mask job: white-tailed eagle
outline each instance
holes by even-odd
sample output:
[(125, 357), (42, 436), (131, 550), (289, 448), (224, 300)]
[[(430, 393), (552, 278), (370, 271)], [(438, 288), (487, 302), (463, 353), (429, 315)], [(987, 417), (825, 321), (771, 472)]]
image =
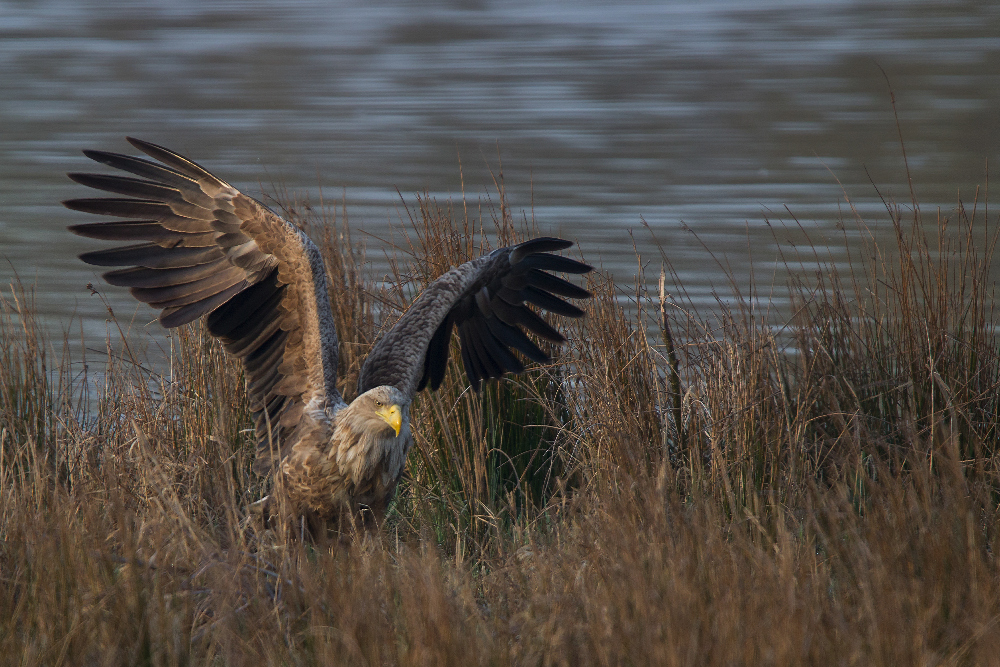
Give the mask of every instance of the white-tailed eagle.
[(132, 296), (158, 310), (163, 327), (175, 327), (203, 318), (209, 332), (243, 363), (258, 445), (254, 470), (274, 476), (274, 491), (293, 515), (328, 519), (368, 508), (380, 519), (402, 474), (412, 440), (409, 411), (414, 395), (424, 388), (438, 389), (444, 377), (453, 328), (459, 333), (462, 361), (470, 383), (477, 389), (480, 381), (525, 369), (516, 352), (539, 363), (550, 359), (523, 331), (555, 343), (565, 338), (526, 304), (568, 317), (581, 317), (584, 311), (558, 297), (586, 299), (591, 293), (546, 271), (583, 274), (592, 267), (551, 252), (571, 247), (570, 241), (544, 237), (500, 249), (451, 269), (431, 283), (369, 353), (360, 371), (357, 398), (348, 405), (336, 388), (338, 345), (323, 259), (315, 245), (295, 226), (190, 160), (160, 146), (129, 137), (130, 144), (156, 161), (103, 151), (83, 151), (87, 157), (136, 176), (71, 173), (70, 178), (83, 185), (129, 197), (72, 199), (63, 203), (73, 210), (125, 219), (74, 225), (69, 230), (88, 238), (139, 243), (84, 253), (79, 257), (88, 264), (119, 268), (103, 274), (108, 283), (129, 288)]

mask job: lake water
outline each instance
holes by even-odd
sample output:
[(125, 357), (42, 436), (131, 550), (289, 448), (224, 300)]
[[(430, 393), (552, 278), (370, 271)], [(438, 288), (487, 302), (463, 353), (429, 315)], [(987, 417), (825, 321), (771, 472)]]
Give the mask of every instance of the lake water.
[[(135, 135), (181, 151), (252, 195), (283, 188), (345, 199), (352, 226), (384, 237), (403, 215), (399, 204), (426, 190), (439, 200), (460, 199), (462, 184), (471, 200), (494, 192), (490, 172), (501, 157), (507, 193), (515, 211), (532, 210), (541, 231), (579, 240), (586, 257), (630, 283), (638, 247), (654, 280), (660, 264), (644, 220), (663, 244), (689, 293), (702, 300), (726, 289), (718, 267), (689, 228), (742, 280), (749, 278), (751, 255), (760, 281), (770, 284), (777, 245), (764, 219), (791, 221), (787, 206), (821, 246), (829, 237), (834, 260), (845, 257), (837, 224), (848, 197), (877, 227), (888, 222), (874, 187), (905, 202), (910, 197), (884, 71), (893, 87), (915, 188), (924, 211), (969, 199), (1000, 152), (1000, 5), (991, 2), (831, 1), (593, 3), (563, 0), (544, 2), (193, 2), (134, 2), (0, 1), (0, 286), (17, 274), (36, 286), (38, 307), (56, 331), (79, 315), (89, 338), (104, 339), (104, 306), (83, 287), (98, 274), (75, 256), (101, 244), (69, 235), (64, 227), (90, 218), (61, 208), (59, 201), (89, 193), (65, 178), (65, 171), (91, 169), (83, 147), (133, 152), (122, 136)], [(116, 311), (146, 325), (153, 311), (136, 307), (122, 289), (107, 289)], [(380, 243), (369, 238), (369, 256), (379, 269)]]

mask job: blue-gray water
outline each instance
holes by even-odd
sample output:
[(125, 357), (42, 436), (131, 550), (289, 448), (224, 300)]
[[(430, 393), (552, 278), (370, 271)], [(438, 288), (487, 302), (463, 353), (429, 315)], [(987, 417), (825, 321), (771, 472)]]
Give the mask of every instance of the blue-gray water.
[[(909, 201), (899, 143), (883, 69), (892, 83), (915, 188), (925, 211), (969, 198), (1000, 151), (1000, 6), (990, 2), (901, 1), (584, 3), (567, 0), (544, 2), (205, 2), (119, 3), (40, 1), (0, 3), (0, 286), (17, 273), (37, 287), (38, 307), (55, 327), (81, 315), (88, 336), (104, 337), (104, 308), (83, 286), (97, 275), (75, 256), (100, 244), (71, 236), (64, 227), (89, 217), (63, 209), (58, 201), (89, 194), (65, 178), (65, 171), (91, 168), (80, 149), (132, 150), (121, 137), (135, 135), (183, 152), (249, 193), (274, 192), (273, 185), (345, 200), (352, 225), (381, 237), (404, 216), (398, 204), (425, 190), (441, 200), (461, 198), (460, 161), (468, 198), (489, 194), (500, 153), (508, 196), (515, 210), (532, 210), (542, 231), (579, 239), (586, 256), (626, 280), (635, 273), (634, 242), (656, 275), (660, 263), (641, 221), (654, 228), (691, 294), (704, 299), (725, 282), (685, 223), (743, 280), (752, 254), (760, 281), (770, 283), (776, 244), (764, 218), (791, 220), (786, 205), (821, 244), (829, 236), (835, 260), (844, 256), (836, 223), (845, 205), (841, 184), (855, 205), (877, 225), (887, 220), (871, 181), (893, 197)], [(107, 289), (116, 310), (149, 322), (153, 311), (135, 308), (123, 290)], [(378, 242), (368, 239), (370, 259), (381, 262)]]

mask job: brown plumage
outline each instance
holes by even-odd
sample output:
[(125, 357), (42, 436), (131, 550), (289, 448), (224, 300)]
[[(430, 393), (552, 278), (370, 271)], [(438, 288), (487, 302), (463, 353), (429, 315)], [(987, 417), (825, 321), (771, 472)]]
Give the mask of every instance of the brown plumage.
[(459, 334), (464, 368), (471, 384), (525, 369), (514, 350), (534, 361), (547, 362), (549, 357), (524, 333), (525, 329), (546, 340), (561, 343), (565, 338), (525, 304), (529, 303), (559, 315), (578, 318), (584, 311), (558, 297), (588, 298), (588, 291), (546, 272), (587, 273), (591, 266), (549, 252), (567, 248), (573, 243), (548, 236), (498, 250), (454, 268), (432, 282), (370, 352), (359, 375), (359, 396), (348, 406), (336, 388), (338, 344), (323, 261), (317, 248), (301, 231), (257, 201), (245, 195), (190, 160), (157, 145), (129, 138), (132, 145), (157, 161), (100, 151), (84, 151), (89, 158), (139, 177), (72, 173), (73, 181), (129, 198), (74, 199), (63, 203), (70, 209), (126, 219), (75, 225), (69, 230), (92, 239), (141, 242), (82, 254), (81, 260), (97, 266), (125, 267), (103, 274), (108, 283), (129, 288), (134, 297), (160, 310), (159, 321), (166, 327), (176, 327), (203, 317), (209, 332), (243, 363), (258, 441), (256, 471), (274, 474), (275, 502), (294, 514), (328, 519), (368, 508), (379, 518), (400, 479), (412, 441), (408, 411), (414, 395), (426, 386), (436, 390), (444, 378), (453, 327)]

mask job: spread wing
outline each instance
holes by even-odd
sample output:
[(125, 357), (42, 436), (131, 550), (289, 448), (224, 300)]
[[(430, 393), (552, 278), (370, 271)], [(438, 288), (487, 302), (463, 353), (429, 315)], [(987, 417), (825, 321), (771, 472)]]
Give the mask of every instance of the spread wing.
[(502, 248), (452, 269), (435, 280), (423, 291), (397, 323), (374, 347), (364, 363), (359, 378), (359, 393), (380, 385), (394, 385), (411, 397), (428, 385), (436, 390), (444, 378), (453, 327), (458, 330), (463, 365), (471, 385), (478, 389), (481, 380), (501, 376), (506, 372), (523, 372), (524, 366), (514, 351), (542, 364), (550, 359), (526, 334), (525, 329), (546, 340), (561, 344), (566, 339), (526, 304), (531, 304), (558, 315), (580, 318), (585, 312), (560, 298), (582, 299), (592, 296), (588, 291), (546, 271), (580, 274), (589, 272), (593, 267), (572, 259), (549, 253), (570, 247), (572, 242), (550, 237), (540, 237), (514, 246)]
[(100, 240), (140, 242), (81, 254), (81, 260), (96, 266), (125, 267), (103, 274), (109, 284), (127, 287), (135, 298), (161, 311), (158, 320), (169, 329), (204, 317), (210, 333), (221, 340), (226, 350), (243, 361), (259, 447), (256, 467), (263, 472), (270, 467), (272, 442), (287, 451), (300, 435), (315, 428), (299, 428), (304, 411), (326, 407), (337, 409), (345, 403), (336, 388), (338, 350), (336, 332), (329, 302), (325, 270), (319, 251), (299, 229), (188, 159), (157, 145), (129, 138), (132, 145), (157, 161), (100, 151), (83, 151), (91, 159), (138, 176), (69, 173), (76, 183), (130, 197), (77, 199), (63, 202), (69, 209), (124, 219), (71, 226), (71, 232)]

